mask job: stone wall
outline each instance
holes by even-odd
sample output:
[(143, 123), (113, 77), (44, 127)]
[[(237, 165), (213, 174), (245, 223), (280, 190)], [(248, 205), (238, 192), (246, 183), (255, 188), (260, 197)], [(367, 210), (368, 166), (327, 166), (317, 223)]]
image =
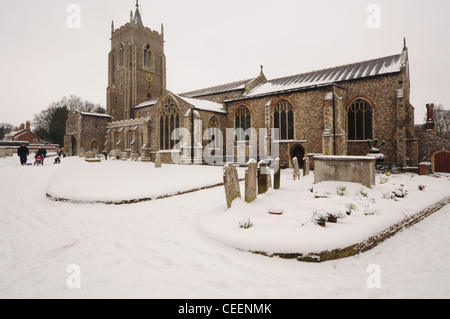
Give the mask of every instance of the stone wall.
[(450, 150), (450, 139), (448, 138), (438, 136), (427, 132), (423, 126), (416, 126), (416, 134), (419, 141), (419, 162), (431, 162), (433, 154), (438, 151), (443, 149)]

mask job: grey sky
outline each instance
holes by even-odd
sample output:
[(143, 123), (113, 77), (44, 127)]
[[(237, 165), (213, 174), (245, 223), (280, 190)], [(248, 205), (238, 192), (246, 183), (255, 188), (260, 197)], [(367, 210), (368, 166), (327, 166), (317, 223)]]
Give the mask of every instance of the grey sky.
[[(450, 39), (448, 35), (450, 28), (450, 0), (417, 1), (413, 0), (321, 0), (311, 1), (289, 0), (158, 0), (140, 0), (143, 23), (158, 32), (163, 22), (165, 30), (168, 90), (180, 93), (258, 76), (262, 64), (267, 78), (276, 78), (401, 53), (405, 36), (409, 50), (412, 92), (411, 101), (416, 109), (416, 123), (422, 123), (426, 103), (442, 103), (450, 109), (450, 97), (448, 91), (450, 64)], [(116, 28), (128, 22), (130, 10), (134, 10), (135, 0), (16, 0), (3, 3), (0, 15), (0, 69), (2, 73), (0, 80), (0, 122), (7, 122), (17, 126), (21, 123), (30, 120), (52, 102), (73, 94), (106, 107), (107, 59), (110, 48), (110, 22), (114, 20)], [(366, 8), (371, 4), (377, 4), (381, 9), (381, 29), (372, 29), (367, 26), (368, 13)], [(70, 4), (77, 4), (81, 9), (81, 28), (70, 29), (67, 25), (68, 14), (67, 9)]]

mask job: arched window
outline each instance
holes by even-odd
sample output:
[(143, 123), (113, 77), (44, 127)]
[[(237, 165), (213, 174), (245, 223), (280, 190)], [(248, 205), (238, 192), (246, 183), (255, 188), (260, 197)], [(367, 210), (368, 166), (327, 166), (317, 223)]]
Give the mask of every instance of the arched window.
[(209, 140), (212, 148), (216, 149), (221, 147), (219, 138), (220, 130), (220, 125), (218, 120), (216, 116), (213, 115), (210, 119), (208, 124), (208, 128)]
[(119, 52), (119, 66), (122, 67), (124, 66), (124, 48), (123, 44), (121, 44)]
[(150, 45), (146, 45), (144, 49), (144, 67), (151, 68), (152, 66), (152, 55), (150, 47)]
[(132, 146), (134, 142), (133, 133), (133, 131), (128, 131), (126, 134), (126, 150), (131, 150)]
[[(278, 140), (294, 140), (294, 117), (293, 106), (289, 101), (285, 100), (280, 100), (274, 107), (273, 119), (274, 125), (273, 124), (274, 129), (278, 129), (278, 139), (276, 135), (274, 136)], [(274, 132), (277, 134), (277, 131)]]
[(96, 140), (93, 140), (91, 143), (90, 151), (91, 149), (91, 151), (95, 151), (98, 150), (98, 144)]
[(164, 103), (160, 110), (160, 150), (171, 150), (177, 145), (179, 138), (178, 131), (174, 140), (171, 139), (173, 131), (179, 128), (180, 118), (177, 106), (171, 98), (168, 98)]
[(236, 112), (235, 125), (237, 141), (247, 141), (251, 138), (247, 135), (245, 133), (250, 127), (251, 129), (251, 115), (249, 109), (245, 106), (243, 105), (238, 108)]
[(358, 99), (348, 108), (348, 140), (359, 140), (363, 141), (365, 140), (369, 140), (373, 138), (373, 109), (371, 105), (368, 101), (362, 99)]

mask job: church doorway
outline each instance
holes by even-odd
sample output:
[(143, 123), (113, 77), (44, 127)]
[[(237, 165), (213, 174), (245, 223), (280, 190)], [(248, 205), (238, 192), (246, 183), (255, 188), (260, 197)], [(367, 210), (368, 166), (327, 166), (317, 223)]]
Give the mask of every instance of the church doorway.
[(291, 160), (296, 157), (298, 160), (300, 169), (301, 168), (303, 168), (304, 164), (305, 151), (303, 147), (300, 145), (296, 145), (298, 146), (293, 147), (291, 155)]
[(77, 142), (75, 137), (73, 136), (72, 135), (71, 142), (71, 154), (72, 156), (76, 156), (77, 154)]

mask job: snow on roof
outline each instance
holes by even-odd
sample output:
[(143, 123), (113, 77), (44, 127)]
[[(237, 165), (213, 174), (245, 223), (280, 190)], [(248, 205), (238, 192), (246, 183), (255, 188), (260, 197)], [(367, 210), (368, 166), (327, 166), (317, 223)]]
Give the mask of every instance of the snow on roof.
[(193, 91), (180, 94), (180, 96), (184, 97), (188, 97), (192, 98), (196, 97), (209, 95), (223, 93), (231, 91), (241, 90), (245, 90), (245, 85), (254, 80), (255, 79), (246, 79), (248, 80), (243, 80), (226, 84), (221, 85)]
[(152, 106), (156, 104), (158, 102), (159, 98), (155, 98), (157, 99), (153, 99), (151, 100), (145, 101), (139, 104), (134, 107), (136, 109), (145, 107)]
[(320, 86), (324, 86), (339, 82), (347, 81), (374, 76), (399, 72), (406, 59), (406, 51), (400, 54), (361, 62), (312, 72), (296, 75), (270, 80), (265, 83), (261, 84), (244, 96), (247, 97), (254, 97), (281, 92)]
[(223, 104), (210, 101), (192, 98), (181, 96), (176, 95), (176, 96), (194, 106), (196, 109), (201, 110), (214, 112), (218, 113), (222, 113), (226, 114), (228, 112), (223, 108)]
[(106, 114), (95, 113), (85, 112), (79, 112), (83, 115), (92, 116), (103, 117), (107, 117), (111, 118), (111, 116)]

